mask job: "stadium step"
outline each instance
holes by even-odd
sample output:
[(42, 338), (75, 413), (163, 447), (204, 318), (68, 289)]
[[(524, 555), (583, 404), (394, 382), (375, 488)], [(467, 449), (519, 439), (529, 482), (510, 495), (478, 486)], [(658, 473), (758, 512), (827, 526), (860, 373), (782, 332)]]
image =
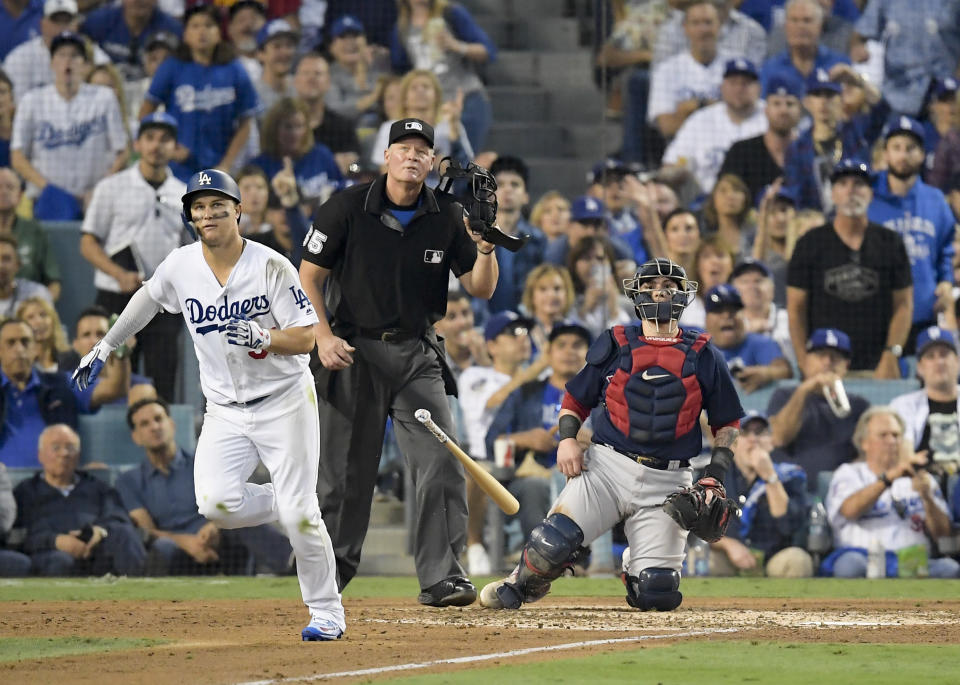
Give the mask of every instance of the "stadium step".
[(490, 83), (496, 85), (539, 85), (550, 88), (589, 85), (592, 81), (592, 60), (589, 50), (578, 49), (559, 52), (548, 52), (538, 53), (514, 50), (502, 50), (496, 61), (487, 67), (487, 75)]
[(577, 19), (555, 16), (548, 16), (536, 19), (526, 18), (506, 17), (498, 15), (478, 15), (475, 20), (500, 50), (552, 52), (577, 49), (580, 42), (580, 27)]
[(572, 12), (573, 0), (462, 0), (462, 4), (477, 20), (486, 15), (491, 15), (501, 17), (514, 17), (521, 16), (532, 17), (565, 16)]
[(403, 525), (404, 521), (404, 506), (403, 502), (397, 500), (379, 501), (375, 500), (372, 505), (369, 527)]
[(558, 190), (571, 200), (583, 194), (586, 188), (586, 176), (594, 162), (590, 159), (560, 159), (545, 157), (541, 152), (539, 156), (524, 158), (530, 169), (530, 181), (529, 194), (533, 202), (548, 190)]
[[(408, 575), (415, 574), (415, 565), (412, 556), (407, 553), (407, 529), (403, 524), (401, 515), (401, 523), (397, 525), (373, 525), (369, 528), (364, 542), (362, 555), (358, 570), (358, 575)], [(401, 513), (403, 505), (400, 503)]]
[(488, 137), (487, 146), (504, 154), (511, 154), (523, 158), (539, 156), (546, 154), (556, 157), (576, 157), (591, 160), (591, 163), (603, 158), (607, 151), (619, 149), (621, 137), (619, 125), (614, 122), (600, 125), (592, 124), (560, 124), (521, 122), (519, 123), (499, 123), (492, 126)]

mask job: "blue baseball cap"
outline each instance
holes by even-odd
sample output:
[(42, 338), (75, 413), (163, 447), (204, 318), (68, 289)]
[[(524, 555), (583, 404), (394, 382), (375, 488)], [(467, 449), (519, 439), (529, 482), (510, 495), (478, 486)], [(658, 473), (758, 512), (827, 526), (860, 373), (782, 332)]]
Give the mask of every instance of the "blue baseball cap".
[(768, 267), (761, 261), (753, 258), (748, 257), (739, 262), (732, 271), (730, 277), (731, 281), (739, 276), (752, 271), (760, 274), (767, 278), (772, 278), (772, 273)]
[(768, 416), (764, 413), (754, 409), (752, 409), (747, 411), (744, 417), (740, 419), (741, 428), (744, 428), (749, 423), (756, 421), (762, 422), (768, 429), (771, 425)]
[(588, 184), (599, 183), (603, 182), (605, 178), (616, 178), (643, 171), (643, 167), (636, 163), (629, 163), (614, 157), (607, 157), (594, 165), (591, 170), (587, 175), (587, 180)]
[(827, 349), (832, 349), (844, 354), (848, 359), (851, 355), (851, 348), (849, 336), (844, 332), (838, 329), (832, 328), (821, 328), (815, 330), (810, 336), (806, 345), (806, 351), (811, 351)]
[(299, 34), (286, 19), (275, 19), (268, 22), (258, 31), (256, 39), (258, 48), (262, 48), (270, 41), (276, 38), (283, 37), (289, 37), (295, 41), (299, 41)]
[(706, 294), (704, 301), (704, 305), (706, 312), (713, 313), (732, 308), (738, 310), (743, 308), (742, 300), (738, 291), (734, 286), (727, 284), (720, 284), (710, 289)]
[(830, 178), (831, 182), (834, 182), (841, 177), (849, 175), (855, 175), (860, 176), (868, 183), (872, 182), (872, 174), (868, 165), (861, 160), (854, 158), (846, 158), (837, 163), (832, 170)]
[(783, 96), (788, 95), (800, 98), (804, 95), (804, 84), (798, 79), (786, 74), (776, 74), (767, 80), (763, 94), (765, 98), (771, 95), (779, 95)]
[(50, 45), (50, 52), (51, 56), (55, 54), (59, 48), (65, 45), (74, 45), (79, 51), (82, 57), (86, 60), (87, 56), (86, 43), (83, 37), (78, 33), (71, 31), (62, 31), (53, 38)]
[(960, 82), (951, 76), (946, 78), (937, 78), (932, 82), (930, 94), (930, 100), (937, 100), (942, 99), (945, 97), (954, 97), (960, 88)]
[(919, 143), (922, 148), (925, 143), (925, 135), (923, 127), (917, 120), (905, 115), (894, 115), (885, 124), (881, 134), (884, 141), (895, 135), (906, 134), (912, 135)]
[(484, 328), (484, 334), (485, 340), (492, 340), (509, 328), (524, 327), (529, 330), (535, 324), (530, 318), (523, 317), (512, 311), (503, 311), (491, 316), (488, 320)]
[(949, 330), (935, 326), (931, 326), (920, 332), (917, 338), (916, 347), (916, 356), (919, 358), (931, 347), (935, 345), (942, 345), (957, 353), (957, 343), (955, 335)]
[(553, 325), (548, 337), (548, 341), (552, 342), (558, 337), (563, 334), (571, 333), (579, 336), (586, 341), (589, 346), (592, 342), (592, 337), (588, 329), (580, 323), (574, 320), (563, 320)]
[(344, 14), (335, 20), (332, 25), (330, 31), (330, 39), (337, 38), (346, 34), (354, 34), (361, 35), (365, 34), (365, 29), (361, 21), (353, 15), (349, 14)]
[(812, 71), (805, 84), (806, 93), (810, 94), (828, 92), (834, 94), (840, 94), (842, 91), (842, 86), (838, 83), (831, 80), (827, 70), (822, 68), (817, 68)]
[(173, 116), (164, 111), (156, 111), (145, 116), (140, 120), (138, 128), (137, 137), (139, 138), (144, 131), (152, 127), (169, 129), (176, 138), (178, 127), (178, 122)]
[(797, 190), (790, 186), (781, 186), (773, 198), (778, 199), (791, 203), (796, 208), (799, 204), (799, 196)]
[(744, 75), (752, 78), (758, 80), (758, 72), (754, 63), (750, 60), (742, 57), (738, 57), (727, 61), (724, 69), (723, 78), (735, 75)]
[(571, 206), (571, 215), (570, 219), (573, 221), (585, 221), (596, 220), (605, 218), (606, 208), (602, 201), (591, 196), (581, 196), (574, 201)]

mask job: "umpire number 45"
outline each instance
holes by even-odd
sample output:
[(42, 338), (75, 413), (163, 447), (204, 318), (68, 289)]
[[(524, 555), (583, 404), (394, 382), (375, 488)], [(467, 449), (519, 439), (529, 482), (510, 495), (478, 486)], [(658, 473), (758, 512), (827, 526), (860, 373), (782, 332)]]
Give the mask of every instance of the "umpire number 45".
[(300, 309), (307, 309), (311, 307), (311, 303), (308, 297), (302, 289), (295, 286), (290, 286), (289, 289), (293, 297), (295, 302)]
[(311, 254), (320, 254), (328, 237), (327, 235), (319, 231), (315, 228), (312, 227), (304, 242), (304, 246)]

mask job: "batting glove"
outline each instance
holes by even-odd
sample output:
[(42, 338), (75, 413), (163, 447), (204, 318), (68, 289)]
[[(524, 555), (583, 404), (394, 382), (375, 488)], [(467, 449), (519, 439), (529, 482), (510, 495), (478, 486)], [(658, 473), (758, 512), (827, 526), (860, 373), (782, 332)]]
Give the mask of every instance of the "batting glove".
[(227, 343), (246, 347), (257, 350), (263, 350), (269, 348), (271, 343), (271, 336), (269, 332), (252, 320), (233, 318), (225, 326)]
[(82, 358), (77, 368), (72, 376), (72, 381), (79, 390), (84, 391), (95, 382), (103, 368), (113, 349), (101, 340)]

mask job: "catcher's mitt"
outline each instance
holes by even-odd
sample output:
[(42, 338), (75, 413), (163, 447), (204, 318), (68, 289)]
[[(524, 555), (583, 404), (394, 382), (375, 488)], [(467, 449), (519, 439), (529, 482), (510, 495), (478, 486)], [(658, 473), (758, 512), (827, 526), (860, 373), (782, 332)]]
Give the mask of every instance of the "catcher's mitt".
[(712, 477), (704, 477), (691, 487), (669, 495), (662, 505), (663, 510), (684, 529), (690, 531), (707, 542), (716, 542), (725, 534), (731, 515), (737, 512), (738, 507), (735, 502), (727, 497), (722, 483)]

